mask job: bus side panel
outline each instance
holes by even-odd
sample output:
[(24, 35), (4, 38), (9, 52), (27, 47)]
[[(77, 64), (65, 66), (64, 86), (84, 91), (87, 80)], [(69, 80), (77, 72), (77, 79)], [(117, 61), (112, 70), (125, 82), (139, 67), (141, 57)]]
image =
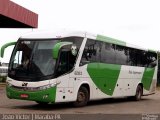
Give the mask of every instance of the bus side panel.
[(80, 86), (83, 84), (88, 84), (90, 88), (90, 100), (94, 100), (104, 98), (111, 97), (101, 92), (97, 86), (95, 84), (89, 75), (87, 71), (87, 66), (89, 65), (84, 65), (80, 67), (75, 69), (70, 75), (70, 79), (71, 81), (69, 83), (70, 87), (73, 86), (74, 90), (73, 89), (74, 93), (73, 95), (75, 96), (73, 97), (76, 101), (78, 91)]
[(116, 97), (125, 96), (134, 96), (136, 92), (137, 85), (142, 82), (141, 81), (141, 80), (143, 76), (144, 69), (143, 67), (139, 67), (131, 66), (122, 65), (119, 77), (117, 83), (117, 84), (115, 88), (113, 96), (118, 96)]
[(143, 92), (144, 95), (146, 95), (150, 94), (155, 93), (156, 89), (157, 79), (157, 66), (154, 68), (146, 68), (143, 76), (142, 82), (144, 87)]
[(64, 74), (66, 75), (63, 75), (57, 78), (57, 82), (59, 83), (57, 86), (56, 94), (56, 98), (55, 102), (65, 102), (72, 101), (73, 97), (73, 87), (68, 86), (69, 78), (69, 74)]
[(143, 77), (144, 68), (142, 67), (127, 66), (123, 65), (106, 64), (100, 63), (98, 64), (94, 63), (90, 63), (89, 65), (88, 63), (87, 71), (91, 79), (96, 86), (99, 90), (99, 92), (95, 92), (99, 94), (97, 94), (98, 98), (115, 97), (127, 96), (131, 96), (135, 95), (136, 89), (138, 84), (141, 83), (142, 75)]
[(102, 63), (91, 63), (89, 64), (88, 65), (87, 70), (91, 78), (97, 87), (104, 93), (108, 95), (112, 96), (117, 82), (121, 68), (121, 65), (106, 64)]
[[(75, 69), (72, 73), (70, 73), (69, 87), (72, 88), (73, 88), (73, 96), (71, 101), (75, 101), (77, 96), (78, 91), (81, 84), (86, 83), (88, 83), (90, 87), (90, 100), (94, 100), (98, 99), (115, 97), (132, 96), (134, 96), (136, 91), (137, 85), (142, 82), (142, 80), (145, 74), (145, 68), (143, 67), (130, 66), (120, 65), (109, 64), (95, 63), (89, 63), (88, 65), (84, 65), (80, 67)], [(150, 91), (151, 91), (155, 90), (156, 78), (157, 69), (155, 69), (153, 79), (151, 84)], [(149, 90), (144, 90), (144, 94), (148, 94), (151, 93)]]

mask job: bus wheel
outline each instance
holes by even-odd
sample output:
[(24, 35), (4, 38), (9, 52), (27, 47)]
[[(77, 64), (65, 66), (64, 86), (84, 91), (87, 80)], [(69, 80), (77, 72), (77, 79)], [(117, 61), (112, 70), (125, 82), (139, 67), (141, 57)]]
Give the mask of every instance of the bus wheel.
[(140, 85), (137, 86), (136, 95), (135, 94), (134, 98), (136, 101), (142, 100), (141, 99), (143, 93), (142, 86)]
[(89, 99), (89, 93), (87, 89), (87, 88), (82, 86), (81, 88), (80, 86), (80, 88), (77, 95), (77, 99), (74, 103), (74, 106), (77, 107), (81, 107), (87, 105), (87, 103)]

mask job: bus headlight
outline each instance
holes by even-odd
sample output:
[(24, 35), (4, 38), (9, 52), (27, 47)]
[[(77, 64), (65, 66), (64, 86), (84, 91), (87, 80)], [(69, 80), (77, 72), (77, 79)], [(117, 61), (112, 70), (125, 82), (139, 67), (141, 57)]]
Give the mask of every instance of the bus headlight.
[(39, 90), (44, 90), (49, 88), (54, 87), (58, 84), (56, 83), (52, 84), (50, 84), (39, 87)]
[(50, 88), (50, 85), (46, 85), (39, 87), (39, 90), (44, 90)]

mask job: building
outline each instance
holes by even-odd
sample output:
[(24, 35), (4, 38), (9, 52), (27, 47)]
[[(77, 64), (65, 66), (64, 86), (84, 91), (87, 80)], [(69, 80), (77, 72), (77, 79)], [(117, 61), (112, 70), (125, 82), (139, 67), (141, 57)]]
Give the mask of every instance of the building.
[(38, 26), (38, 14), (35, 13), (15, 3), (9, 0), (0, 0), (0, 28), (37, 28)]

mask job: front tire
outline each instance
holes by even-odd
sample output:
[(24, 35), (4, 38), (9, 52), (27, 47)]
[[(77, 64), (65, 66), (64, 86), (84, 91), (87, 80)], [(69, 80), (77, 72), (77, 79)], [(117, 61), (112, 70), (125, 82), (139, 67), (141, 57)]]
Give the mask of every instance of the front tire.
[(138, 85), (136, 91), (136, 95), (135, 93), (134, 99), (137, 101), (141, 100), (143, 94), (143, 90), (141, 85)]
[(80, 86), (80, 88), (77, 95), (77, 100), (73, 103), (75, 107), (82, 107), (86, 105), (87, 105), (87, 104), (89, 100), (89, 93), (87, 89), (87, 88), (82, 86), (81, 88)]

